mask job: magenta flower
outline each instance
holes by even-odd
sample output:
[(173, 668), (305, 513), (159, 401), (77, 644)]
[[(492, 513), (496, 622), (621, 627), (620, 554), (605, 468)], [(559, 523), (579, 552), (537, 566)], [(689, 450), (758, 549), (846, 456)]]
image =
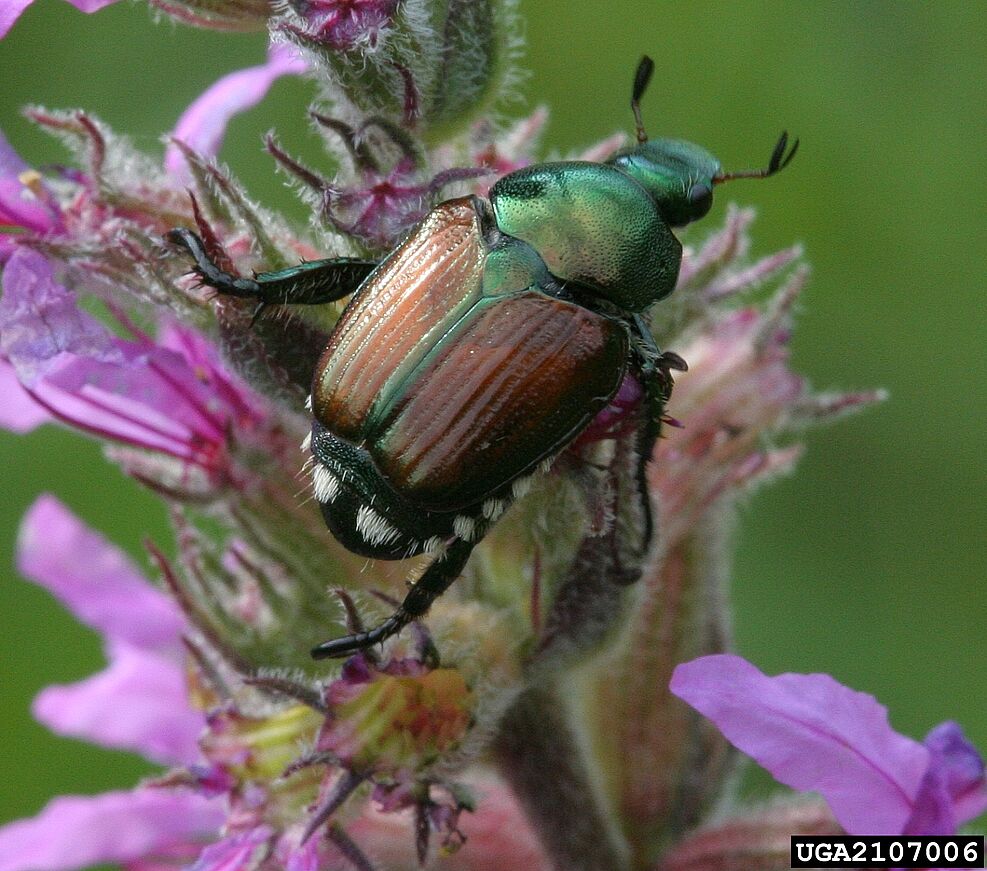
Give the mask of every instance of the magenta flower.
[(221, 369), (214, 351), (193, 332), (174, 325), (166, 327), (158, 344), (134, 329), (132, 341), (116, 338), (98, 321), (76, 308), (74, 296), (54, 279), (51, 266), (44, 257), (24, 248), (13, 254), (3, 273), (4, 294), (0, 303), (0, 351), (16, 371), (21, 384), (34, 403), (54, 417), (101, 437), (176, 459), (185, 469), (202, 474), (215, 485), (231, 482), (235, 476), (228, 455), (228, 437), (233, 428), (244, 438), (261, 423), (259, 403)]
[(0, 131), (0, 264), (5, 263), (14, 248), (13, 235), (2, 232), (3, 228), (20, 228), (42, 236), (61, 230), (62, 226), (58, 205), (37, 174), (22, 160)]
[(57, 733), (82, 738), (104, 746), (142, 753), (155, 761), (172, 764), (193, 763), (198, 757), (196, 741), (206, 721), (202, 715), (189, 709), (181, 637), (186, 623), (174, 602), (143, 579), (125, 556), (80, 522), (52, 496), (40, 497), (24, 518), (18, 545), (18, 567), (23, 574), (54, 594), (82, 622), (103, 634), (110, 667), (96, 676), (70, 686), (47, 688), (35, 699), (33, 711), (37, 719)]
[[(77, 252), (104, 252), (104, 257), (115, 249), (106, 247), (122, 233), (137, 221), (148, 230), (167, 228), (177, 200), (177, 191), (162, 189), (158, 184), (165, 180), (164, 173), (142, 158), (139, 173), (122, 176), (105, 162), (110, 133), (100, 122), (83, 112), (50, 112), (32, 107), (26, 113), (29, 118), (51, 133), (75, 145), (77, 156), (87, 169), (51, 167), (42, 171), (28, 166), (0, 134), (0, 264), (4, 264), (19, 247), (44, 244), (68, 247)], [(90, 270), (97, 271), (96, 266), (90, 262)], [(111, 270), (109, 262), (102, 267)]]
[(305, 194), (317, 209), (321, 219), (341, 234), (354, 240), (372, 252), (384, 252), (425, 216), (436, 197), (444, 188), (457, 182), (471, 180), (491, 174), (486, 167), (443, 169), (428, 179), (420, 157), (404, 138), (387, 124), (381, 131), (402, 154), (389, 168), (361, 141), (378, 122), (373, 121), (358, 131), (335, 119), (314, 112), (313, 117), (324, 128), (340, 137), (353, 164), (355, 183), (348, 185), (325, 179), (287, 155), (272, 137), (268, 137), (267, 148), (286, 172), (299, 182)]
[[(70, 686), (46, 688), (34, 699), (34, 716), (54, 731), (108, 747), (140, 753), (157, 763), (190, 764), (199, 757), (196, 741), (206, 722), (202, 714), (189, 706), (181, 639), (186, 623), (172, 600), (146, 582), (123, 554), (85, 526), (53, 497), (43, 496), (34, 504), (23, 521), (18, 544), (18, 566), (24, 575), (49, 590), (83, 622), (102, 634), (109, 666), (103, 672)], [(224, 818), (221, 805), (205, 796), (186, 791), (141, 788), (91, 797), (66, 797), (54, 800), (34, 819), (17, 822), (0, 829), (0, 869), (70, 869), (108, 861), (126, 862), (152, 854), (187, 856), (190, 848), (213, 836)]]
[(987, 810), (987, 784), (983, 761), (955, 723), (944, 723), (932, 730), (923, 744), (901, 735), (890, 728), (886, 709), (868, 694), (853, 691), (824, 674), (784, 674), (769, 678), (739, 656), (721, 655), (704, 657), (676, 667), (670, 690), (713, 721), (732, 744), (756, 760), (778, 780), (794, 789), (821, 793), (844, 830), (850, 834), (952, 834), (963, 824)]
[(325, 189), (325, 215), (335, 228), (364, 242), (374, 249), (382, 249), (391, 240), (400, 236), (424, 217), (437, 193), (453, 182), (475, 178), (486, 173), (483, 169), (448, 170), (438, 174), (428, 181), (422, 181), (420, 169), (412, 159), (404, 158), (396, 163), (390, 170), (382, 171), (374, 167), (364, 168), (359, 185), (348, 189), (334, 189), (327, 185)]

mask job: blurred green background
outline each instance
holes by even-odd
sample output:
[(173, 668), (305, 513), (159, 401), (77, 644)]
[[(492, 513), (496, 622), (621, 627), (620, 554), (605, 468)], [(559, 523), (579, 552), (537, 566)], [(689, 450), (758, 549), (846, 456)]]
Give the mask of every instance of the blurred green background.
[[(658, 69), (644, 109), (649, 132), (693, 139), (735, 168), (761, 164), (783, 127), (802, 137), (802, 153), (782, 178), (731, 188), (692, 238), (716, 228), (729, 197), (756, 205), (755, 254), (803, 241), (815, 270), (794, 341), (795, 364), (819, 388), (887, 387), (892, 397), (884, 406), (807, 436), (808, 453), (797, 474), (761, 493), (742, 509), (734, 592), (738, 649), (767, 671), (826, 671), (888, 704), (896, 728), (918, 738), (941, 719), (954, 718), (987, 751), (987, 658), (985, 654), (985, 343), (984, 266), (987, 249), (987, 7), (978, 3), (621, 2), (524, 0), (529, 77), (515, 111), (547, 102), (553, 113), (544, 148), (567, 151), (632, 125), (627, 103), (630, 76), (641, 53), (652, 53)], [(167, 538), (159, 504), (104, 463), (95, 444), (50, 426), (26, 439), (0, 433), (4, 498), (0, 504), (0, 565), (3, 759), (0, 822), (37, 811), (52, 793), (90, 792), (127, 785), (148, 769), (139, 759), (48, 735), (27, 713), (32, 695), (44, 685), (81, 679), (102, 665), (100, 645), (43, 592), (19, 580), (11, 562), (18, 520), (39, 491), (49, 490), (146, 564), (139, 543), (144, 536)], [(152, 21), (144, 6), (122, 3), (89, 17), (56, 0), (37, 0), (0, 46), (0, 122), (12, 143), (33, 163), (63, 160), (65, 154), (18, 116), (25, 103), (89, 108), (152, 152), (190, 100), (223, 73), (262, 61), (265, 38), (200, 32)], [(290, 149), (318, 163), (318, 145), (303, 127), (309, 87), (301, 81), (281, 81), (264, 105), (233, 122), (222, 154), (258, 198), (304, 217), (260, 147), (260, 134), (275, 126)]]

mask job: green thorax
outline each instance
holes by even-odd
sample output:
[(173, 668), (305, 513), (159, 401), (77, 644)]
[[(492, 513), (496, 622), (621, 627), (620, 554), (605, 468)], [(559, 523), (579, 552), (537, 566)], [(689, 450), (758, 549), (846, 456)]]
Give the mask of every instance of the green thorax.
[(491, 189), (490, 197), (499, 231), (531, 244), (557, 279), (577, 285), (572, 290), (609, 302), (624, 310), (638, 313), (673, 290), (681, 258), (681, 247), (648, 191), (634, 178), (614, 166), (578, 161), (539, 164), (519, 170), (500, 179)]

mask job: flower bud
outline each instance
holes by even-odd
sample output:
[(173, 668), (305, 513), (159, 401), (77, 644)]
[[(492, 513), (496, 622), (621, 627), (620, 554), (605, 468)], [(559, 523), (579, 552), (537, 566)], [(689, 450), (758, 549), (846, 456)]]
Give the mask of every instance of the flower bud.
[(518, 42), (515, 32), (514, 5), (510, 0), (366, 0), (343, 3), (330, 0), (291, 0), (284, 12), (275, 19), (274, 29), (306, 50), (327, 71), (358, 116), (381, 118), (413, 128), (430, 143), (460, 133), (503, 96), (515, 81), (514, 63)]

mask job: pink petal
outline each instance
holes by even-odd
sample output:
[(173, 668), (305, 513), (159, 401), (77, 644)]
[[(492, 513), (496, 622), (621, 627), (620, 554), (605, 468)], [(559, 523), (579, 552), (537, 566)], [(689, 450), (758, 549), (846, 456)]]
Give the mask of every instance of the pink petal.
[(91, 797), (67, 796), (54, 799), (34, 818), (13, 822), (0, 829), (0, 871), (66, 871), (90, 866), (98, 863), (125, 862), (161, 852), (170, 852), (183, 843), (212, 841), (224, 819), (223, 803), (186, 792), (139, 788), (131, 792), (113, 792)]
[(189, 871), (253, 871), (267, 854), (272, 833), (267, 827), (259, 827), (226, 838), (206, 848)]
[(182, 666), (175, 660), (125, 644), (112, 644), (110, 667), (89, 678), (71, 685), (47, 687), (35, 698), (32, 709), (35, 718), (56, 733), (82, 739), (107, 747), (138, 752), (153, 761), (169, 765), (194, 763), (199, 757), (197, 739), (205, 727), (205, 716), (189, 707), (187, 681)]
[(851, 834), (901, 834), (931, 756), (924, 746), (893, 731), (888, 723), (887, 712), (872, 696), (844, 687), (826, 674), (785, 674), (769, 678), (740, 657), (728, 655), (707, 656), (676, 667), (669, 689), (714, 722), (731, 742), (771, 772), (780, 782), (799, 790), (811, 790), (821, 793), (844, 829)]
[(32, 0), (0, 0), (0, 38), (3, 38), (9, 31), (18, 18), (29, 5), (31, 4)]
[(179, 844), (164, 851), (156, 851), (154, 855), (148, 858), (135, 859), (122, 864), (123, 871), (176, 871), (176, 869), (183, 868), (195, 860), (201, 851), (201, 844), (186, 843), (188, 844)]
[(114, 344), (117, 359), (106, 361), (86, 356), (63, 356), (49, 367), (42, 382), (33, 387), (34, 394), (78, 425), (96, 430), (108, 430), (113, 438), (138, 442), (140, 433), (161, 443), (161, 449), (177, 455), (192, 454), (196, 445), (202, 442), (225, 440), (225, 430), (220, 421), (223, 410), (206, 386), (178, 356), (166, 350), (117, 340)]
[(934, 765), (940, 768), (951, 796), (955, 803), (960, 824), (966, 822), (987, 811), (987, 767), (982, 756), (966, 737), (961, 727), (955, 722), (947, 721), (935, 727), (926, 737), (924, 743), (933, 754)]
[(185, 369), (195, 373), (197, 379), (207, 386), (206, 396), (212, 395), (240, 417), (261, 416), (263, 412), (256, 404), (254, 395), (243, 383), (236, 380), (227, 372), (216, 349), (201, 333), (174, 323), (167, 323), (161, 329), (156, 342), (162, 348), (172, 351), (184, 361)]
[[(22, 159), (0, 129), (0, 177), (15, 177), (29, 168), (28, 164)], [(0, 23), (4, 20), (4, 14), (11, 14), (11, 10), (18, 9), (18, 14), (31, 2), (20, 2), (10, 2), (10, 0), (0, 0)]]
[(230, 380), (215, 363), (202, 366), (202, 348), (196, 349), (199, 359), (190, 362), (182, 352), (155, 346), (144, 336), (132, 342), (114, 338), (101, 324), (78, 309), (74, 296), (54, 280), (51, 267), (42, 256), (26, 249), (14, 252), (3, 273), (4, 294), (0, 302), (0, 351), (12, 364), (20, 380), (33, 399), (57, 417), (101, 437), (160, 452), (210, 468), (219, 462), (226, 440), (229, 417), (255, 413), (247, 404), (245, 391)]
[(958, 826), (954, 805), (942, 772), (932, 763), (925, 773), (919, 787), (912, 811), (903, 826), (902, 835), (954, 835)]
[(14, 235), (0, 232), (0, 267), (3, 267), (9, 260), (18, 248)]
[(89, 14), (93, 13), (113, 3), (117, 2), (117, 0), (68, 0), (74, 7), (83, 12)]
[(0, 403), (0, 428), (21, 434), (31, 431), (38, 426), (51, 420), (49, 413), (39, 406), (22, 387), (11, 365), (0, 357), (0, 395), (3, 399)]
[[(319, 871), (322, 860), (320, 853), (320, 840), (316, 838), (309, 838), (304, 844), (299, 847), (290, 850), (287, 860), (283, 860), (285, 871)], [(278, 847), (282, 847), (283, 840)]]
[[(209, 157), (215, 156), (221, 147), (228, 123), (233, 116), (254, 106), (262, 100), (276, 80), (286, 74), (303, 74), (309, 66), (292, 47), (285, 44), (271, 46), (266, 63), (229, 74), (218, 80), (192, 103), (181, 116), (172, 134), (173, 138), (181, 141), (200, 154)], [(168, 147), (165, 158), (165, 167), (173, 177), (182, 178), (187, 171), (180, 151), (173, 144)]]
[(953, 834), (958, 826), (987, 811), (987, 772), (983, 758), (966, 737), (960, 725), (947, 720), (931, 730), (923, 743), (931, 751), (931, 761), (920, 788), (912, 815), (905, 827), (905, 834)]
[(16, 227), (44, 234), (56, 226), (47, 206), (39, 202), (25, 187), (18, 178), (0, 178), (0, 226)]
[[(47, 381), (42, 381), (32, 389), (32, 396), (53, 415), (75, 427), (101, 438), (152, 451), (164, 453), (183, 460), (193, 460), (197, 455), (192, 443), (193, 434), (186, 430), (176, 433), (166, 431), (174, 429), (170, 420), (164, 432), (155, 428), (162, 417), (150, 408), (87, 385), (77, 396)], [(61, 373), (75, 379), (87, 370), (101, 374), (98, 368), (89, 369), (88, 361), (82, 360), (78, 366), (64, 368)]]
[[(57, 204), (49, 192), (39, 180), (40, 187), (26, 187), (21, 175), (31, 168), (17, 153), (0, 130), (0, 226), (18, 227), (42, 234), (62, 229), (61, 217)], [(0, 0), (0, 30), (3, 25), (4, 16), (14, 9), (23, 8), (20, 3)], [(8, 244), (14, 237), (7, 234), (0, 234), (6, 251), (0, 250), (1, 263), (13, 252), (13, 246)], [(39, 195), (48, 200), (39, 199)]]
[(104, 634), (108, 639), (128, 642), (139, 649), (164, 651), (177, 650), (185, 622), (173, 601), (147, 582), (124, 554), (86, 526), (53, 496), (41, 496), (28, 511), (22, 523), (18, 543), (18, 565), (21, 572), (53, 593), (81, 621)]
[(55, 280), (52, 267), (43, 256), (26, 248), (19, 248), (10, 258), (3, 271), (3, 295), (0, 299), (0, 352), (13, 364), (22, 383), (29, 387), (65, 355), (83, 355), (104, 359), (116, 358), (110, 334), (98, 321), (78, 309), (73, 295)]

